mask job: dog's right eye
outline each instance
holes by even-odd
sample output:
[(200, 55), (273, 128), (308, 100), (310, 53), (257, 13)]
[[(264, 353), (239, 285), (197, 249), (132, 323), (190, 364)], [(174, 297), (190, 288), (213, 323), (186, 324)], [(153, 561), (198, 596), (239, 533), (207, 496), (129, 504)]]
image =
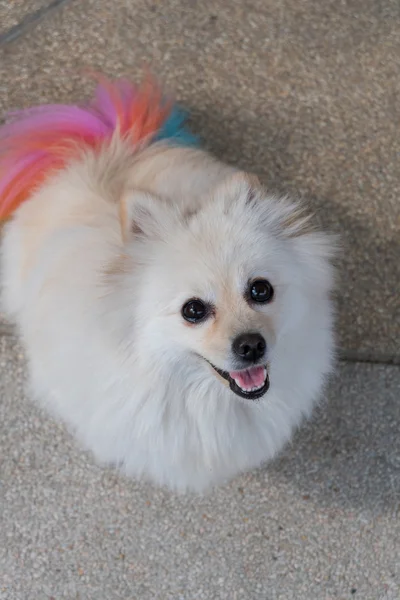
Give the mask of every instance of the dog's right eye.
[(194, 299), (187, 302), (182, 308), (182, 315), (185, 320), (192, 323), (196, 323), (201, 321), (207, 316), (208, 312), (207, 307), (202, 301), (197, 299)]

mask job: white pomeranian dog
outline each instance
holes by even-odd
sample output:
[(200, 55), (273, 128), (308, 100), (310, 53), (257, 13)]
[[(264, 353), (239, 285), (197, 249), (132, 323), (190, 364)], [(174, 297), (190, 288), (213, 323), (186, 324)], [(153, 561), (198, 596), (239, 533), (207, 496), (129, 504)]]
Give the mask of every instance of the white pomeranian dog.
[(272, 458), (316, 403), (333, 362), (333, 314), (330, 293), (333, 280), (332, 237), (313, 231), (298, 204), (269, 194), (254, 176), (235, 170), (194, 146), (182, 124), (182, 114), (145, 88), (137, 90), (125, 81), (100, 84), (95, 100), (85, 107), (59, 105), (35, 108), (13, 117), (1, 132), (0, 211), (10, 219), (4, 229), (2, 248), (3, 305), (8, 315), (17, 323), (28, 357), (33, 393), (52, 413), (62, 418), (101, 462), (115, 465), (131, 476), (146, 478), (174, 489), (202, 491)]

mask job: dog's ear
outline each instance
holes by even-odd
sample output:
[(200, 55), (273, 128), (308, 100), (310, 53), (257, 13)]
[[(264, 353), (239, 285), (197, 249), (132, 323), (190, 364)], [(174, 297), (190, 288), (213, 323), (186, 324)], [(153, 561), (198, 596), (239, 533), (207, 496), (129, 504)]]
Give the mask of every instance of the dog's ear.
[(119, 213), (122, 235), (124, 241), (128, 241), (136, 237), (155, 239), (160, 238), (165, 225), (167, 211), (163, 200), (147, 192), (140, 190), (129, 190), (122, 195), (119, 205)]
[(231, 206), (238, 202), (244, 202), (245, 204), (250, 206), (258, 200), (261, 196), (262, 190), (262, 186), (257, 176), (253, 174), (242, 171), (237, 171), (230, 175), (219, 184), (216, 190), (216, 195), (221, 198), (225, 205), (225, 212), (228, 212)]

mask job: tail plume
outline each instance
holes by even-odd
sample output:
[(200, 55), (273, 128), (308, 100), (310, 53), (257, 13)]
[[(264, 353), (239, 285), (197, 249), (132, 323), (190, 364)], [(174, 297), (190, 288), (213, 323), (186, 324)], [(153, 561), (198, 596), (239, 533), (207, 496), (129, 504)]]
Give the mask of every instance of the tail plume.
[(100, 75), (93, 99), (84, 105), (50, 104), (10, 113), (5, 124), (0, 129), (0, 220), (7, 219), (44, 181), (51, 172), (62, 168), (73, 153), (83, 147), (95, 149), (101, 147), (116, 134), (132, 143), (132, 147), (160, 140), (166, 140), (185, 145), (194, 145), (198, 141), (185, 126), (187, 115), (184, 110), (162, 95), (161, 89), (153, 79), (147, 78), (138, 88), (126, 79), (109, 80)]

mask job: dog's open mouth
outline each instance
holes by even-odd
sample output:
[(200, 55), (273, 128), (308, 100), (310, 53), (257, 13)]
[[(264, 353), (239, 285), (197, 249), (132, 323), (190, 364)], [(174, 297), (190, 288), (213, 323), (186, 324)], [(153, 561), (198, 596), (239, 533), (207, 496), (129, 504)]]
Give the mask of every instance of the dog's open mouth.
[(227, 372), (219, 369), (210, 363), (212, 367), (220, 377), (224, 379), (228, 383), (231, 390), (240, 397), (253, 400), (260, 398), (268, 391), (270, 384), (267, 368), (266, 366), (254, 366), (243, 370)]

